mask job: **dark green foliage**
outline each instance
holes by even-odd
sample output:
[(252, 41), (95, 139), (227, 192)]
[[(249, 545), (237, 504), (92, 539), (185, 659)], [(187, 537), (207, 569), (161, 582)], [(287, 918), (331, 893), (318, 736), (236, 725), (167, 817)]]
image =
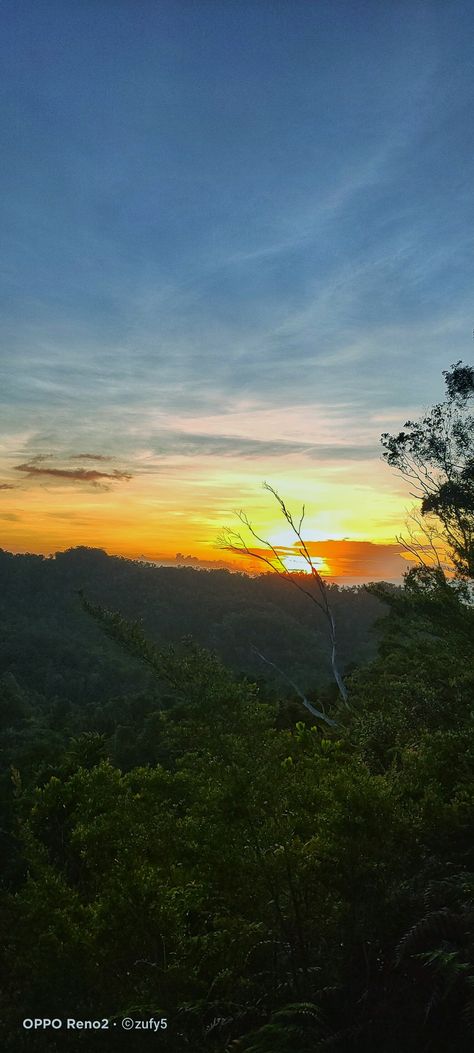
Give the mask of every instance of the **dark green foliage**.
[[(17, 761), (6, 779), (8, 819), (12, 842), (5, 885), (2, 935), (7, 976), (3, 1012), (7, 1025), (6, 1050), (46, 1048), (17, 1029), (27, 998), (29, 1014), (84, 1015), (167, 1015), (171, 1025), (161, 1045), (169, 1051), (281, 1053), (330, 1050), (376, 1053), (472, 1049), (474, 975), (472, 933), (474, 778), (472, 611), (462, 594), (444, 583), (412, 575), (404, 591), (376, 588), (389, 609), (379, 658), (351, 675), (351, 710), (338, 730), (312, 723), (304, 709), (289, 719), (288, 705), (269, 700), (252, 684), (228, 671), (216, 656), (191, 641), (158, 649), (139, 626), (88, 601), (89, 614), (109, 639), (151, 670), (155, 692), (86, 707), (89, 728), (75, 724), (74, 712), (40, 708), (45, 733), (54, 713), (65, 731), (48, 732), (47, 761), (28, 751), (25, 727), (31, 719), (38, 734), (37, 704), (8, 676), (4, 682), (5, 712), (20, 733)], [(101, 1041), (103, 1049), (129, 1049), (129, 1037), (117, 1032)], [(78, 1037), (70, 1036), (66, 1048), (83, 1048)]]
[[(82, 589), (90, 603), (120, 611), (127, 621), (138, 623), (151, 643), (176, 644), (190, 634), (201, 646), (217, 651), (225, 662), (237, 672), (272, 681), (278, 691), (285, 682), (260, 661), (250, 647), (254, 645), (280, 666), (303, 687), (324, 687), (331, 679), (330, 660), (325, 627), (311, 601), (269, 574), (254, 578), (225, 571), (201, 571), (186, 567), (156, 567), (108, 555), (98, 550), (78, 547), (50, 558), (11, 554), (0, 550), (0, 673), (10, 671), (22, 687), (48, 699), (56, 698), (86, 705), (148, 689), (152, 680), (146, 666), (109, 641), (83, 609), (79, 593)], [(373, 628), (383, 609), (379, 601), (360, 588), (344, 589), (328, 587), (338, 626), (340, 656), (343, 667), (371, 658), (376, 652), (377, 635)]]
[[(168, 1017), (169, 1029), (154, 1040), (168, 1053), (446, 1053), (470, 1053), (474, 1046), (474, 610), (467, 584), (447, 582), (442, 571), (418, 567), (407, 575), (404, 589), (374, 585), (368, 591), (330, 589), (345, 660), (351, 707), (341, 708), (329, 679), (323, 636), (303, 598), (279, 580), (141, 567), (81, 548), (49, 560), (1, 554), (3, 643), (0, 649), (0, 741), (3, 757), (1, 838), (6, 863), (1, 893), (0, 940), (5, 981), (1, 997), (5, 1053), (86, 1049), (84, 1034), (37, 1036), (20, 1028), (23, 1016), (106, 1017), (117, 1024), (96, 1043), (108, 1051), (151, 1049), (152, 1035), (128, 1035), (120, 1029), (120, 1017)], [(337, 716), (337, 725), (313, 716), (282, 680), (266, 680), (251, 648), (259, 647), (301, 685), (315, 708)], [(447, 374), (448, 398), (460, 399), (470, 390), (471, 374), (459, 365)], [(382, 612), (377, 656), (367, 632)]]

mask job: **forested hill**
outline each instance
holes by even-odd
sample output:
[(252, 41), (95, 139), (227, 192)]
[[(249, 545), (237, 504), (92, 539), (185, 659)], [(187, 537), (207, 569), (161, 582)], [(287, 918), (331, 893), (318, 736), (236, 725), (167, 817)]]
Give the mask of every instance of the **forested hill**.
[[(133, 620), (140, 620), (149, 639), (162, 646), (190, 636), (199, 644), (215, 651), (234, 671), (278, 684), (278, 673), (255, 654), (253, 646), (309, 692), (330, 682), (329, 647), (324, 621), (312, 601), (275, 575), (267, 574), (255, 577), (223, 570), (204, 571), (186, 567), (160, 567), (108, 555), (100, 549), (76, 547), (52, 556), (16, 555), (0, 550), (0, 675), (13, 677), (22, 690), (47, 698), (86, 704), (147, 688), (149, 673), (110, 642), (82, 607), (79, 590), (90, 600)], [(376, 653), (377, 625), (385, 607), (364, 589), (327, 586), (337, 623), (339, 659), (343, 671), (364, 663)]]
[[(62, 1021), (79, 1020), (90, 1030), (105, 1025), (99, 1044), (104, 1053), (151, 1049), (151, 1033), (131, 1043), (128, 1026), (158, 1019), (163, 1053), (336, 1053), (471, 1053), (474, 1048), (474, 651), (474, 417), (467, 412), (467, 395), (474, 392), (474, 371), (459, 364), (446, 373), (448, 400), (395, 436), (384, 436), (389, 463), (426, 484), (418, 519), (432, 562), (423, 543), (402, 588), (342, 589), (328, 585), (327, 622), (309, 597), (274, 575), (257, 577), (188, 568), (160, 568), (108, 556), (100, 550), (77, 548), (49, 557), (0, 553), (0, 931), (1, 1009), (5, 1053), (82, 1053), (91, 1046), (81, 1028), (61, 1031)], [(433, 538), (447, 548), (457, 576), (445, 575)], [(329, 639), (335, 616), (338, 656), (329, 679)], [(35, 1032), (44, 1019), (59, 1023), (58, 1032)]]

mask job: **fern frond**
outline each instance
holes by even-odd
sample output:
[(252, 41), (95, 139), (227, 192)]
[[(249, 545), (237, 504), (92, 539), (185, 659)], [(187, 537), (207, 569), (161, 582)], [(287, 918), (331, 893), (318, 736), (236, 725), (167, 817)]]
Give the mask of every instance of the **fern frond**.
[(421, 948), (427, 945), (436, 946), (443, 940), (449, 940), (456, 941), (463, 937), (465, 931), (462, 917), (446, 908), (442, 908), (439, 910), (430, 912), (412, 926), (410, 930), (402, 937), (396, 949), (395, 956), (396, 966), (400, 965), (403, 959), (414, 954)]

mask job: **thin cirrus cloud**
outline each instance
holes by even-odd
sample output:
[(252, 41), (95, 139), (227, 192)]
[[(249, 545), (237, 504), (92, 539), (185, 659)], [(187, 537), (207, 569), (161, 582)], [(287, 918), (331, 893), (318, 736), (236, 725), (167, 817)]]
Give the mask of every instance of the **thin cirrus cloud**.
[(40, 478), (48, 478), (83, 483), (88, 483), (94, 486), (113, 482), (130, 481), (132, 474), (115, 469), (111, 472), (106, 472), (95, 469), (51, 467), (43, 462), (48, 458), (39, 455), (32, 461), (14, 466), (14, 470), (25, 474), (29, 479)]
[(247, 439), (238, 435), (197, 434), (169, 431), (154, 441), (154, 448), (158, 454), (172, 454), (187, 457), (207, 457), (246, 458), (253, 459), (283, 457), (290, 455), (303, 454), (310, 458), (321, 462), (340, 460), (361, 460), (377, 456), (379, 451), (372, 445), (331, 444), (300, 442), (288, 440), (280, 440)]
[(89, 460), (95, 462), (106, 462), (114, 460), (113, 456), (101, 454), (83, 453), (73, 454), (71, 458), (78, 460)]

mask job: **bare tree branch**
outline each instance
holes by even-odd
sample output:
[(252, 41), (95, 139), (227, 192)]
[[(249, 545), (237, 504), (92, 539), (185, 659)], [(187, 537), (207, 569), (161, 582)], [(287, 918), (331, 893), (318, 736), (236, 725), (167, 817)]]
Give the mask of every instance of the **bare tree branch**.
[(344, 704), (348, 706), (348, 694), (337, 664), (337, 647), (335, 618), (328, 599), (326, 586), (314, 563), (305, 540), (302, 535), (302, 529), (305, 513), (304, 504), (300, 518), (297, 522), (276, 490), (269, 483), (264, 482), (263, 486), (276, 500), (284, 517), (294, 533), (299, 543), (298, 551), (305, 561), (317, 589), (317, 595), (305, 588), (295, 576), (289, 573), (276, 547), (269, 541), (258, 534), (252, 525), (246, 513), (241, 510), (235, 514), (256, 541), (273, 554), (273, 559), (249, 547), (242, 534), (229, 528), (224, 529), (217, 541), (219, 547), (240, 555), (244, 555), (263, 562), (275, 573), (290, 583), (302, 593), (307, 596), (323, 615), (327, 625), (331, 648), (331, 667), (335, 681)]
[(253, 645), (251, 650), (264, 662), (275, 669), (291, 686), (302, 701), (305, 707), (316, 717), (332, 727), (340, 726), (337, 722), (328, 717), (323, 711), (316, 709), (292, 679), (272, 661), (266, 657)]

